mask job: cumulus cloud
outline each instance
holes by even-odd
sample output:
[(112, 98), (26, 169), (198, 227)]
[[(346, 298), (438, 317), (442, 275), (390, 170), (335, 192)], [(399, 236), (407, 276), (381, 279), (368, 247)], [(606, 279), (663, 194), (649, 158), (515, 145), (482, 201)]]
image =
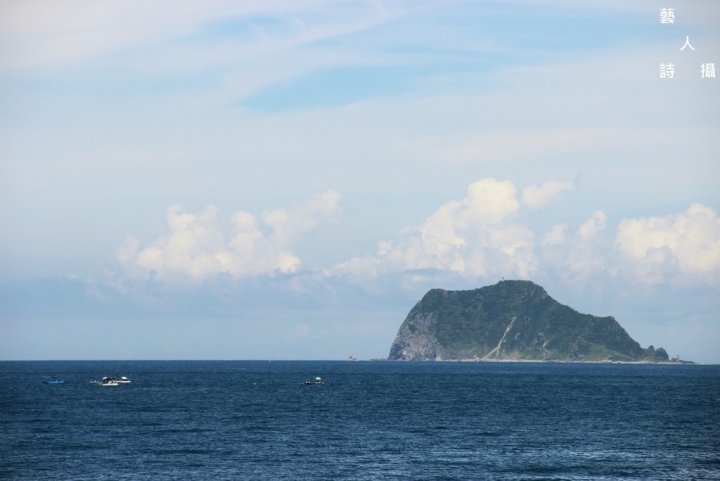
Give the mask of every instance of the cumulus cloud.
[(522, 203), (533, 209), (539, 209), (550, 203), (558, 201), (562, 192), (574, 190), (574, 182), (570, 181), (566, 182), (562, 182), (552, 180), (544, 182), (541, 186), (532, 185), (523, 189)]
[[(330, 268), (312, 273), (313, 278), (342, 277), (363, 282), (401, 275), (401, 283), (409, 287), (420, 281), (445, 277), (471, 280), (502, 277), (533, 278), (553, 277), (574, 285), (611, 282), (637, 282), (648, 285), (667, 283), (717, 283), (720, 279), (720, 219), (713, 209), (696, 203), (680, 214), (657, 217), (622, 219), (616, 229), (608, 227), (608, 216), (598, 209), (581, 222), (557, 224), (540, 237), (537, 247), (534, 232), (516, 219), (520, 209), (516, 188), (512, 182), (487, 178), (470, 184), (464, 198), (450, 201), (440, 206), (419, 225), (405, 228), (393, 239), (380, 241), (375, 254), (354, 258)], [(294, 251), (294, 245), (321, 222), (336, 221), (341, 213), (339, 193), (331, 190), (294, 205), (265, 212), (260, 215), (239, 211), (230, 216), (230, 226), (220, 226), (219, 209), (211, 204), (199, 213), (188, 213), (179, 203), (169, 206), (166, 212), (167, 233), (143, 247), (138, 239), (130, 236), (116, 253), (127, 274), (132, 278), (196, 282), (222, 274), (238, 279), (297, 272), (303, 262)]]
[(560, 224), (554, 226), (551, 231), (550, 231), (543, 236), (541, 244), (544, 247), (548, 247), (553, 246), (564, 243), (567, 239), (567, 224)]
[(166, 221), (168, 232), (143, 249), (138, 239), (130, 236), (118, 251), (118, 258), (130, 276), (142, 278), (154, 277), (162, 280), (201, 281), (225, 272), (236, 279), (254, 276), (271, 276), (277, 273), (291, 273), (297, 270), (302, 261), (292, 253), (293, 244), (306, 232), (317, 226), (321, 221), (336, 221), (341, 212), (339, 204), (340, 196), (337, 192), (331, 190), (313, 196), (307, 201), (285, 208), (272, 210), (261, 215), (260, 219), (248, 212), (242, 211), (236, 212), (231, 218), (231, 233), (228, 239), (218, 224), (219, 209), (211, 204), (199, 214), (187, 213), (181, 204), (170, 205), (166, 210)]
[(720, 278), (720, 219), (712, 208), (698, 204), (692, 204), (688, 210), (680, 214), (657, 217), (623, 219), (618, 226), (615, 244), (617, 249), (628, 263), (627, 267), (639, 281), (648, 284), (657, 284), (673, 278), (683, 282), (703, 281), (716, 283)]
[(555, 225), (541, 240), (540, 271), (553, 272), (568, 282), (575, 283), (601, 279), (652, 285), (667, 283), (695, 284), (702, 283), (716, 284), (720, 279), (720, 220), (713, 209), (699, 204), (694, 204), (683, 213), (661, 217), (650, 217), (622, 219), (614, 231), (606, 229), (607, 217), (602, 211), (596, 211), (575, 229), (571, 229), (565, 224)]
[(569, 283), (585, 282), (597, 275), (605, 275), (613, 272), (612, 263), (612, 256), (608, 235), (604, 232), (607, 218), (605, 213), (598, 210), (573, 230), (566, 224), (555, 225), (551, 230), (544, 235), (541, 242), (542, 250), (541, 258), (543, 267), (546, 272), (552, 271)]
[(395, 241), (383, 241), (379, 243), (377, 255), (354, 259), (334, 267), (329, 273), (362, 276), (376, 276), (381, 273), (426, 270), (450, 271), (466, 278), (484, 277), (493, 274), (527, 278), (536, 270), (536, 260), (533, 254), (534, 234), (530, 229), (512, 221), (519, 209), (515, 186), (509, 181), (500, 181), (489, 178), (472, 183), (468, 188), (467, 196), (461, 200), (448, 202), (440, 207), (419, 226), (402, 230)]
[(607, 217), (605, 213), (601, 211), (597, 211), (581, 225), (578, 231), (581, 238), (586, 241), (593, 239), (600, 231), (604, 230)]

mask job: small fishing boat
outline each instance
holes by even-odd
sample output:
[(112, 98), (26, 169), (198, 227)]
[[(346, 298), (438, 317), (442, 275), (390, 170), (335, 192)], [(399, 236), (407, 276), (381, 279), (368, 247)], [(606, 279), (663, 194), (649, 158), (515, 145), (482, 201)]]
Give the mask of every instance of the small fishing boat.
[(123, 376), (121, 378), (109, 377), (104, 377), (102, 378), (103, 382), (108, 382), (122, 384), (130, 384), (131, 382), (127, 377)]
[(104, 377), (101, 382), (94, 380), (89, 383), (94, 386), (107, 387), (115, 387), (120, 385), (117, 381), (112, 378), (110, 378)]
[(52, 379), (48, 380), (43, 380), (43, 383), (48, 384), (64, 384), (64, 380), (60, 379), (56, 378), (58, 377), (53, 377)]
[(325, 384), (320, 377), (317, 377), (316, 376), (315, 381), (305, 381), (304, 384), (307, 385), (323, 385)]

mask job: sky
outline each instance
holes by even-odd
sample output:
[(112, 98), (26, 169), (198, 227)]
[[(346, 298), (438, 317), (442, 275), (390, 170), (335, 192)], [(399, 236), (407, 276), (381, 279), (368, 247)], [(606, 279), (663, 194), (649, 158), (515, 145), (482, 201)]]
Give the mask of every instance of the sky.
[[(407, 312), (430, 288), (475, 289), (506, 279), (528, 279), (542, 286), (553, 298), (583, 313), (614, 317), (641, 346), (664, 347), (670, 355), (703, 363), (720, 363), (720, 79), (709, 74), (720, 61), (720, 3), (713, 1), (379, 1), (166, 1), (6, 0), (0, 3), (0, 360), (73, 359), (384, 359)], [(672, 8), (672, 23), (661, 23), (661, 10)]]

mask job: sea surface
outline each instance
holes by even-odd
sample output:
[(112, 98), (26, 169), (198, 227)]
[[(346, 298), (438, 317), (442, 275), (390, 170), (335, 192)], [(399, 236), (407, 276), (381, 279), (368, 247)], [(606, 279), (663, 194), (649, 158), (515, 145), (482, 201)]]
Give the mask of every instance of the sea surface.
[[(720, 366), (533, 363), (445, 363), (224, 361), (96, 362), (0, 362), (0, 480), (629, 480), (720, 480)], [(94, 387), (87, 382), (105, 376), (128, 376), (133, 383), (112, 388)], [(41, 382), (55, 375), (64, 379), (65, 385), (48, 385)], [(322, 376), (325, 386), (305, 386), (303, 381)]]

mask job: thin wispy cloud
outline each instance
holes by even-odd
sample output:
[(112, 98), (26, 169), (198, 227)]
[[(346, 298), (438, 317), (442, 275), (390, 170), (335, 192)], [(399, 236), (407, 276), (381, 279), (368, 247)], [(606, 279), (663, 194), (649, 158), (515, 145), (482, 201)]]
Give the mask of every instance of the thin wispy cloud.
[[(234, 61), (246, 61), (293, 50), (308, 45), (368, 29), (388, 21), (403, 13), (403, 7), (390, 10), (381, 3), (277, 0), (244, 2), (219, 1), (201, 2), (184, 1), (151, 3), (132, 1), (85, 2), (80, 0), (58, 2), (42, 0), (4, 2), (0, 9), (0, 44), (4, 53), (0, 62), (0, 70), (13, 70), (43, 67), (58, 68), (78, 65), (83, 61), (138, 48), (137, 58), (142, 62), (144, 49), (161, 47), (168, 57), (156, 59), (172, 72), (180, 65), (172, 66), (167, 60), (182, 60), (174, 52), (184, 51), (185, 70), (200, 70)], [(192, 41), (219, 25), (225, 30), (224, 35), (205, 37), (204, 46)]]

